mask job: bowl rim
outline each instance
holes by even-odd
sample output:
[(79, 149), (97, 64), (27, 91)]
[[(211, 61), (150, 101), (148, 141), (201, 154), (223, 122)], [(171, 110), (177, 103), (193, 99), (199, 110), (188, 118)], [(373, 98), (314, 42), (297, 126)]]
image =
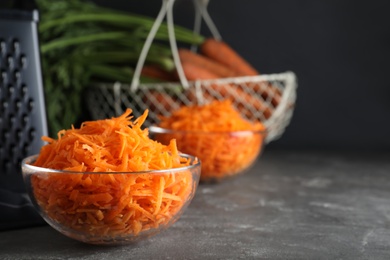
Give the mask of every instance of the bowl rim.
[(243, 136), (257, 134), (262, 134), (266, 135), (268, 131), (266, 127), (264, 130), (247, 130), (227, 131), (213, 131), (193, 130), (180, 130), (164, 128), (159, 126), (153, 125), (152, 125), (148, 127), (149, 133), (168, 134), (166, 133), (175, 134), (226, 134), (239, 136)]
[(188, 154), (183, 153), (179, 153), (181, 157), (184, 157), (190, 159), (190, 165), (176, 168), (156, 170), (150, 170), (130, 172), (121, 171), (103, 172), (89, 172), (91, 171), (86, 172), (74, 171), (61, 170), (36, 166), (30, 164), (38, 158), (39, 154), (35, 154), (24, 158), (21, 162), (22, 173), (25, 174), (27, 169), (29, 174), (38, 173), (43, 173), (41, 172), (50, 173), (75, 174), (135, 174), (133, 175), (140, 174), (161, 174), (174, 173), (183, 171), (188, 170), (192, 170), (198, 167), (200, 170), (201, 162), (198, 157)]

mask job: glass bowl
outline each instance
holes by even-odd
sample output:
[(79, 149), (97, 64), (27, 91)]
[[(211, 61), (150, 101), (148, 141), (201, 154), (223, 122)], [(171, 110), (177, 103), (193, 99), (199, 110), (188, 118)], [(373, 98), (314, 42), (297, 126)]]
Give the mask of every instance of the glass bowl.
[(202, 164), (200, 182), (218, 182), (229, 177), (232, 177), (243, 173), (250, 169), (263, 150), (266, 131), (251, 131), (216, 132), (194, 131), (187, 131), (166, 129), (155, 126), (150, 126), (149, 131), (151, 138), (164, 144), (168, 144), (171, 139), (176, 139), (178, 150), (183, 153), (190, 154), (199, 158)]
[(37, 158), (37, 154), (26, 158), (22, 162), (22, 173), (29, 195), (38, 211), (46, 222), (61, 233), (71, 238), (90, 244), (105, 244), (110, 245), (132, 243), (153, 236), (170, 227), (174, 222), (178, 220), (193, 198), (198, 186), (201, 169), (200, 161), (194, 156), (182, 154), (182, 156), (190, 159), (190, 165), (185, 167), (169, 169), (138, 172), (75, 172), (56, 170), (38, 167), (32, 165)]

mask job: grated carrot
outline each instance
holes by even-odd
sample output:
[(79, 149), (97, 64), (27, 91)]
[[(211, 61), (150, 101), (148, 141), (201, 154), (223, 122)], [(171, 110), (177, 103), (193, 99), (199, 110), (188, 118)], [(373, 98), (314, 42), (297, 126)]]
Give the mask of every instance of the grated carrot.
[[(42, 137), (48, 144), (43, 146), (34, 165), (47, 168), (81, 172), (72, 174), (56, 173), (48, 173), (44, 175), (34, 175), (31, 181), (36, 200), (46, 215), (62, 225), (73, 230), (72, 236), (77, 239), (87, 241), (102, 236), (106, 239), (119, 236), (137, 235), (141, 232), (164, 225), (176, 220), (176, 215), (188, 202), (194, 191), (192, 173), (188, 169), (173, 173), (133, 173), (141, 171), (159, 170), (182, 167), (189, 165), (190, 161), (179, 154), (175, 140), (171, 140), (166, 146), (149, 138), (147, 129), (141, 128), (147, 116), (148, 110), (140, 117), (132, 122), (131, 110), (127, 109), (125, 113), (119, 117), (103, 120), (84, 122), (79, 129), (73, 128), (59, 131), (57, 139)], [(117, 174), (118, 171), (131, 173), (123, 173)]]
[(165, 129), (174, 130), (163, 134), (156, 134), (155, 138), (162, 143), (166, 143), (173, 138), (177, 140), (177, 146), (180, 151), (197, 156), (202, 161), (201, 181), (217, 180), (230, 175), (234, 175), (241, 172), (253, 163), (261, 150), (263, 142), (265, 128), (261, 122), (251, 122), (243, 118), (239, 112), (235, 109), (231, 100), (226, 99), (224, 100), (216, 100), (204, 105), (183, 106), (167, 117), (161, 116), (158, 126)]

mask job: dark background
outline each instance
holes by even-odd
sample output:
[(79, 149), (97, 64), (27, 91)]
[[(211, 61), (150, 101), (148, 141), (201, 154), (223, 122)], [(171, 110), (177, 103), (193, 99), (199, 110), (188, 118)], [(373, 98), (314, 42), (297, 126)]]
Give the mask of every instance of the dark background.
[[(293, 118), (281, 139), (270, 143), (269, 148), (282, 149), (311, 148), (309, 149), (390, 150), (390, 90), (389, 86), (390, 30), (390, 1), (386, 0), (363, 1), (347, 0), (297, 0), (293, 1), (281, 0), (210, 0), (209, 11), (223, 38), (228, 43), (263, 74), (284, 72), (290, 70), (296, 73), (298, 81), (297, 103)], [(97, 4), (155, 17), (160, 9), (161, 0), (133, 0), (129, 1), (115, 0), (95, 0)], [(176, 0), (174, 8), (176, 23), (191, 28), (193, 23), (193, 5), (191, 0)], [(201, 34), (210, 35), (205, 29)]]

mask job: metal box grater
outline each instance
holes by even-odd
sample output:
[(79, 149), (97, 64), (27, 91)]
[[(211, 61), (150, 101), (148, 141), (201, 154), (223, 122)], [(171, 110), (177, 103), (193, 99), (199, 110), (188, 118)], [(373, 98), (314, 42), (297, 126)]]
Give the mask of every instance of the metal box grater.
[(25, 157), (39, 152), (43, 144), (41, 140), (41, 135), (47, 135), (47, 127), (40, 58), (38, 35), (38, 10), (32, 5), (33, 1), (13, 1), (19, 5), (11, 4), (0, 10), (0, 124), (0, 189), (16, 192), (24, 192), (24, 185), (20, 169), (20, 162)]

